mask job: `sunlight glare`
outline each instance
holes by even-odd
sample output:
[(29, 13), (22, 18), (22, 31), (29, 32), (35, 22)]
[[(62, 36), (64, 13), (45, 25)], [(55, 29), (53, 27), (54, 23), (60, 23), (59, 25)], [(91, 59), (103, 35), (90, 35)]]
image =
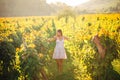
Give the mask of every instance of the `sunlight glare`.
[(85, 3), (86, 2), (91, 1), (89, 0), (46, 0), (48, 4), (53, 3), (60, 2), (65, 3), (70, 6), (74, 6), (73, 7), (78, 5), (81, 4)]

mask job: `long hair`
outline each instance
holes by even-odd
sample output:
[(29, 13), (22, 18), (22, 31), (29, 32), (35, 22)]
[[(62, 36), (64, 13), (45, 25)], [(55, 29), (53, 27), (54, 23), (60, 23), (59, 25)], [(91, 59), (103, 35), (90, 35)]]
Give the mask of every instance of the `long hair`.
[(62, 37), (63, 34), (61, 29), (58, 29), (57, 32), (59, 32), (61, 35)]

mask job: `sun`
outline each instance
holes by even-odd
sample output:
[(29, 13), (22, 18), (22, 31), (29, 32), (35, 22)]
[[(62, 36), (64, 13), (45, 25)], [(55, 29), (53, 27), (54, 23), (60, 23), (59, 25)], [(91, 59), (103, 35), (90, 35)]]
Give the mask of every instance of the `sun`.
[(91, 0), (46, 0), (48, 4), (53, 3), (60, 2), (65, 3), (70, 6), (76, 6), (80, 4), (82, 4)]

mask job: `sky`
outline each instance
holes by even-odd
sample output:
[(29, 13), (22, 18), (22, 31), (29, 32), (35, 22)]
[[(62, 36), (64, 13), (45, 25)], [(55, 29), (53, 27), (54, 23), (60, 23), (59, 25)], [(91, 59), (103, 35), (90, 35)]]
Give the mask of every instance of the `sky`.
[(86, 2), (91, 1), (89, 0), (46, 0), (48, 4), (49, 2), (49, 4), (52, 3), (61, 2), (65, 3), (70, 6), (74, 6), (73, 7)]

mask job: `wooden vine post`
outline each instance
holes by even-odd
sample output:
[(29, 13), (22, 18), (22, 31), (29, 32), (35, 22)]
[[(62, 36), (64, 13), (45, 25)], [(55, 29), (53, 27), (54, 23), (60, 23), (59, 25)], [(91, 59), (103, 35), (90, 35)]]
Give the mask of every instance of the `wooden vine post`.
[(100, 39), (98, 35), (96, 35), (92, 38), (94, 39), (92, 40), (95, 44), (98, 50), (98, 52), (101, 58), (103, 59), (105, 56), (106, 51), (105, 47), (101, 44)]

